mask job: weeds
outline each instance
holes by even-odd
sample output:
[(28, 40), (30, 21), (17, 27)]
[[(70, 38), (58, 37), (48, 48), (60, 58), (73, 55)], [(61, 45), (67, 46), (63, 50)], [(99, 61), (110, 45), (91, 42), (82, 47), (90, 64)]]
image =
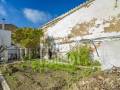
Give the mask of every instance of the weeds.
[[(47, 84), (48, 85), (49, 85), (50, 90), (52, 89), (65, 88), (64, 90), (69, 90), (68, 88), (74, 83), (82, 78), (84, 78), (90, 76), (100, 70), (96, 68), (87, 68), (87, 69), (83, 67), (78, 68), (76, 65), (72, 64), (68, 64), (56, 62), (55, 63), (47, 61), (33, 60), (29, 60), (31, 61), (26, 61), (21, 63), (12, 65), (12, 67), (10, 66), (6, 66), (7, 69), (4, 70), (7, 70), (5, 74), (4, 72), (5, 77), (8, 82), (9, 85), (12, 90), (17, 90), (15, 89), (23, 86), (21, 85), (28, 85), (29, 88), (29, 85), (35, 85), (38, 83), (37, 87), (38, 86), (42, 88), (45, 88), (44, 85), (47, 86), (46, 85), (46, 81), (50, 82), (48, 83), (53, 83), (53, 85), (54, 86), (50, 87), (52, 85)], [(55, 83), (54, 83), (55, 81), (54, 80), (58, 81)], [(2, 66), (1, 69), (3, 68)], [(43, 86), (39, 86), (42, 85), (43, 85)], [(35, 90), (37, 89), (32, 89)], [(33, 88), (32, 86), (31, 88)], [(25, 87), (24, 88), (25, 90)]]
[(75, 65), (89, 66), (92, 66), (97, 65), (95, 66), (100, 66), (100, 63), (97, 61), (92, 60), (91, 56), (90, 47), (87, 45), (83, 46), (81, 46), (78, 48), (74, 50), (73, 50), (66, 55), (68, 55), (68, 59)]
[(56, 70), (60, 70), (65, 71), (72, 72), (76, 70), (76, 67), (74, 65), (66, 64), (52, 63), (51, 63), (47, 61), (33, 61), (31, 64), (31, 66), (34, 72), (35, 71), (42, 71), (40, 70), (44, 71), (45, 69), (49, 70), (48, 69)]

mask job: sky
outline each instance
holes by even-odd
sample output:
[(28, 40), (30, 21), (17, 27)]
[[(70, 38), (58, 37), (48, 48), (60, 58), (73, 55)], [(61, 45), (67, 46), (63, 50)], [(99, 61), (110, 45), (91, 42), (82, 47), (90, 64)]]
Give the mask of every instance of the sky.
[(87, 0), (0, 0), (0, 23), (2, 23), (2, 18), (5, 18), (6, 19), (5, 23), (14, 24), (18, 27), (30, 27), (37, 28), (51, 20), (55, 18), (77, 6), (81, 4)]

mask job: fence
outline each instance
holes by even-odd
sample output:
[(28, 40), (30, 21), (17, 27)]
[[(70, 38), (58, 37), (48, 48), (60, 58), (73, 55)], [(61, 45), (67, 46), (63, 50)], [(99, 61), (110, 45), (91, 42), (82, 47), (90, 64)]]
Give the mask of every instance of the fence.
[[(72, 41), (74, 42), (64, 44), (60, 44), (58, 43), (52, 48), (45, 46), (38, 48), (32, 48), (27, 51), (28, 54), (26, 56), (26, 50), (24, 49), (18, 49), (20, 48), (12, 49), (8, 49), (8, 60), (10, 61), (15, 60), (19, 60), (26, 59), (24, 60), (31, 59), (36, 59), (47, 60), (63, 62), (67, 62), (67, 63), (71, 62), (71, 60), (68, 56), (68, 52), (72, 52), (75, 48), (77, 51), (78, 49), (78, 54), (79, 52), (78, 48), (79, 49), (80, 44), (81, 45), (89, 45), (91, 49), (90, 50), (90, 57), (95, 59), (95, 57), (105, 59), (101, 56), (105, 56), (101, 54), (103, 53), (101, 52), (104, 52), (104, 50), (102, 51), (99, 49), (104, 41), (108, 41), (112, 42), (113, 40), (119, 40), (120, 38), (119, 36), (115, 37), (107, 37), (97, 38), (93, 40), (85, 39), (87, 40)], [(81, 58), (78, 55), (77, 59)], [(106, 46), (101, 47), (103, 48)], [(2, 55), (0, 56), (1, 58), (2, 56)], [(118, 45), (119, 47), (119, 42)], [(115, 41), (117, 42), (119, 41)], [(107, 40), (108, 39), (110, 40)], [(103, 61), (104, 63), (104, 60)]]
[[(58, 45), (56, 49), (56, 47), (52, 48), (44, 46), (44, 47), (39, 48), (35, 48), (23, 49), (25, 48), (21, 49), (19, 48), (11, 49), (7, 49), (8, 53), (8, 62), (10, 62), (18, 60), (22, 60), (25, 59), (23, 60), (34, 59), (49, 60), (55, 62), (60, 62), (69, 63), (71, 62), (71, 58), (68, 57), (68, 52), (73, 52), (72, 51), (72, 50), (77, 49), (79, 49), (79, 45), (83, 44), (85, 45), (88, 43), (77, 43), (75, 46), (67, 45), (67, 47), (63, 48), (64, 46), (64, 44), (61, 48), (61, 45)], [(69, 48), (69, 51), (67, 50), (60, 50), (60, 48), (62, 49)], [(2, 56), (1, 54), (1, 61), (3, 56), (4, 58), (4, 55)], [(78, 58), (76, 59), (79, 59), (79, 55)], [(90, 56), (92, 56), (91, 54)], [(79, 50), (78, 51), (79, 53)]]

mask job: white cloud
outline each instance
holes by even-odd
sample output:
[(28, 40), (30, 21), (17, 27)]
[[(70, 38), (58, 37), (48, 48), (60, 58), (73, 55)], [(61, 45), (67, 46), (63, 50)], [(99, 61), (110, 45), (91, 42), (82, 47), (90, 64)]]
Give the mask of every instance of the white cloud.
[(7, 14), (5, 9), (0, 3), (0, 15), (2, 16), (6, 16)]
[(6, 0), (1, 0), (2, 3), (6, 3)]
[(52, 16), (48, 13), (34, 9), (25, 8), (23, 11), (25, 17), (29, 20), (34, 23), (40, 22), (41, 23), (48, 21), (51, 17)]

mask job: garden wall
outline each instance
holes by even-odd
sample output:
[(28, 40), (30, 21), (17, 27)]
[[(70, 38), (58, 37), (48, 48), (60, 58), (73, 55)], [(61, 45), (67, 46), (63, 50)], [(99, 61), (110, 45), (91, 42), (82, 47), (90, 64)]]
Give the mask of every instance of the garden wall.
[(113, 67), (114, 66), (120, 67), (120, 40), (112, 40), (108, 41), (103, 41), (98, 49), (98, 53), (99, 53), (102, 64), (102, 65), (104, 69)]

